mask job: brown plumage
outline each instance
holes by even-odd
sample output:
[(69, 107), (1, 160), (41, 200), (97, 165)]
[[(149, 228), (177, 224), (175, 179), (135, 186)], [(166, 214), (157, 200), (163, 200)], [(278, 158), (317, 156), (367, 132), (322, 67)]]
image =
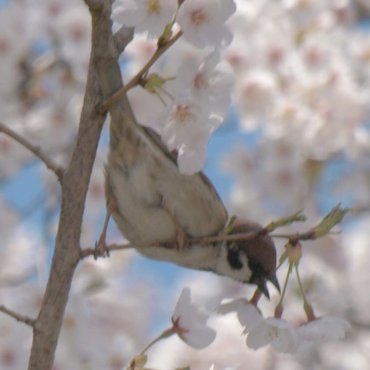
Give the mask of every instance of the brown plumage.
[[(257, 284), (267, 297), (266, 279), (271, 281), (277, 286), (275, 275), (276, 257), (275, 247), (269, 237), (259, 237), (255, 240), (241, 242), (178, 246), (181, 240), (215, 235), (222, 233), (228, 218), (227, 212), (215, 188), (203, 173), (197, 173), (191, 176), (180, 173), (176, 164), (176, 156), (169, 152), (155, 133), (137, 123), (125, 94), (121, 99), (110, 108), (110, 145), (108, 159), (106, 166), (106, 195), (108, 207), (117, 225), (124, 235), (137, 249), (141, 253), (151, 258), (172, 262), (185, 267), (202, 270), (209, 270), (238, 280)], [(115, 60), (105, 61), (99, 77), (104, 98), (108, 97), (122, 87), (122, 82), (119, 67)], [(244, 222), (236, 224), (233, 232), (255, 230), (259, 225)]]

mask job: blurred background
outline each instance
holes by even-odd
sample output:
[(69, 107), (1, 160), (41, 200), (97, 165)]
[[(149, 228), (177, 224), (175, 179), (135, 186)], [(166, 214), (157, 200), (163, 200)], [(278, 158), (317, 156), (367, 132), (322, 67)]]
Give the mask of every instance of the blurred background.
[[(303, 231), (315, 224), (338, 202), (355, 210), (340, 227), (341, 232), (303, 245), (304, 254), (301, 269), (305, 290), (317, 314), (343, 317), (352, 324), (350, 335), (343, 341), (313, 348), (293, 356), (280, 354), (269, 348), (253, 351), (247, 347), (238, 322), (232, 315), (213, 318), (211, 324), (219, 331), (215, 343), (203, 351), (193, 350), (175, 338), (164, 341), (149, 352), (150, 367), (167, 370), (188, 366), (195, 370), (208, 369), (213, 363), (216, 369), (366, 369), (370, 367), (370, 217), (370, 2), (366, 0), (237, 0), (237, 12), (227, 22), (234, 36), (232, 43), (222, 51), (222, 57), (233, 75), (232, 103), (226, 120), (210, 139), (205, 171), (224, 200), (229, 212), (264, 224), (302, 209), (309, 221), (291, 226), (285, 231)], [(94, 369), (121, 370), (155, 335), (170, 325), (170, 315), (183, 286), (191, 286), (194, 300), (210, 307), (224, 297), (250, 296), (254, 290), (236, 282), (204, 272), (194, 272), (172, 265), (146, 259), (134, 251), (120, 251), (103, 260), (87, 259), (81, 263), (76, 274), (56, 358), (55, 370)], [(0, 0), (0, 120), (43, 150), (58, 163), (67, 164), (74, 144), (82, 103), (90, 50), (90, 17), (82, 0)], [(9, 137), (0, 132), (0, 304), (29, 315), (37, 314), (46, 282), (58, 223), (60, 197), (59, 184), (38, 159)], [(93, 247), (100, 234), (105, 213), (104, 184), (104, 165), (109, 141), (107, 121), (102, 136), (90, 185), (84, 218), (82, 241), (83, 247)], [(32, 331), (0, 314), (0, 369), (26, 369)], [(142, 66), (155, 49), (156, 42), (141, 34), (136, 36), (122, 57), (122, 72), (126, 81)], [(139, 122), (150, 125), (162, 107), (159, 99), (136, 87), (129, 95)], [(153, 70), (165, 76), (174, 76), (179, 62), (195, 51), (182, 39), (155, 64)], [(283, 317), (297, 325), (306, 321), (295, 279), (289, 285)], [(261, 305), (265, 316), (271, 316), (279, 297), (271, 286), (272, 298)], [(111, 221), (107, 242), (123, 242), (122, 236)], [(276, 240), (278, 251), (283, 249), (283, 241)], [(283, 280), (286, 272), (283, 268), (278, 277)]]

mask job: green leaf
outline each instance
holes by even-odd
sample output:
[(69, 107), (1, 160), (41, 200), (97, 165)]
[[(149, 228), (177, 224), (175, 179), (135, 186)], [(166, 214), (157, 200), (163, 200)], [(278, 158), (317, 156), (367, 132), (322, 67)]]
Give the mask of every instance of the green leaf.
[(235, 215), (233, 215), (228, 222), (228, 223), (225, 228), (224, 230), (224, 234), (227, 235), (231, 234), (233, 230), (234, 225), (237, 218), (237, 216)]
[(148, 75), (145, 81), (144, 88), (151, 93), (157, 93), (157, 90), (163, 86), (165, 84), (166, 80), (158, 74), (157, 73), (153, 73), (149, 75)]
[(162, 35), (162, 37), (161, 35), (162, 41), (166, 42), (170, 39), (172, 32), (173, 22), (171, 22), (166, 25)]
[(334, 207), (322, 220), (318, 225), (313, 228), (312, 228), (310, 232), (313, 233), (314, 238), (319, 238), (324, 236), (328, 234), (334, 226), (338, 224), (342, 221), (344, 217), (349, 211), (349, 209), (343, 208), (341, 208), (340, 202), (339, 204)]
[(288, 253), (286, 249), (284, 251), (279, 258), (279, 262), (278, 266), (280, 266), (286, 261), (288, 257)]

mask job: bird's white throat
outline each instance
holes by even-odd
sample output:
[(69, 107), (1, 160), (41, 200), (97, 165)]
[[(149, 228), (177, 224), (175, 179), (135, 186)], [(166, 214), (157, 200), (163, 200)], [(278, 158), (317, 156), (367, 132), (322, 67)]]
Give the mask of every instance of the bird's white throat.
[(237, 269), (229, 264), (227, 247), (223, 244), (219, 244), (215, 245), (193, 245), (189, 247), (185, 247), (182, 251), (175, 248), (158, 246), (140, 248), (136, 248), (140, 253), (147, 257), (158, 260), (171, 262), (186, 268), (201, 270), (212, 271), (220, 275), (227, 276), (235, 280), (245, 282), (249, 281), (251, 275), (251, 271), (248, 265), (248, 260), (246, 254), (241, 252), (240, 257), (241, 267)]

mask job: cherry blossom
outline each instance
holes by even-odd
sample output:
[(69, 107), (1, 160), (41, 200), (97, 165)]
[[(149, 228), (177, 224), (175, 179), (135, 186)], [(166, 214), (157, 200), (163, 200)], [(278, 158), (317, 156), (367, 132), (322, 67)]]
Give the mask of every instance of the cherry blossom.
[(232, 35), (224, 23), (236, 10), (235, 4), (233, 0), (186, 0), (179, 9), (177, 19), (186, 40), (201, 48), (208, 46), (218, 47), (230, 43), (232, 39)]
[(236, 312), (240, 323), (244, 328), (243, 332), (247, 333), (251, 331), (262, 321), (263, 321), (263, 317), (258, 309), (255, 305), (250, 303), (246, 299), (241, 298), (235, 299), (228, 302), (223, 303), (218, 307), (217, 312), (222, 314), (226, 314), (232, 312)]
[(175, 307), (172, 317), (173, 329), (182, 340), (192, 347), (199, 349), (209, 346), (214, 340), (216, 336), (215, 330), (207, 326), (208, 314), (200, 307), (191, 302), (190, 288), (184, 288)]
[(270, 343), (277, 351), (287, 353), (295, 352), (298, 344), (298, 336), (295, 328), (288, 322), (284, 320), (275, 318), (267, 318), (254, 327), (248, 334), (247, 341), (248, 348), (257, 349)]
[(214, 51), (201, 61), (196, 56), (188, 57), (179, 68), (176, 80), (167, 84), (174, 99), (168, 107), (165, 114), (164, 124), (151, 126), (159, 133), (169, 149), (178, 149), (178, 164), (181, 172), (188, 174), (196, 173), (203, 168), (206, 157), (205, 152), (208, 139), (213, 132), (224, 120), (230, 101), (230, 93), (232, 82), (231, 74), (218, 66), (220, 58), (218, 51)]
[(177, 100), (168, 108), (164, 124), (160, 129), (160, 133), (163, 140), (167, 145), (170, 150), (177, 149), (179, 152), (179, 164), (183, 172), (189, 174), (200, 171), (203, 166), (205, 159), (205, 148), (210, 135), (221, 122), (215, 117), (210, 116), (203, 106), (199, 104), (194, 100), (187, 98), (181, 98)]
[[(178, 151), (178, 155), (177, 160), (178, 166), (181, 173), (191, 175), (195, 173), (200, 171), (204, 166), (206, 161), (206, 145), (209, 137), (205, 137), (204, 141), (200, 141), (198, 145), (190, 147), (190, 148), (185, 145), (181, 145)], [(199, 135), (198, 139), (201, 137)]]
[(309, 322), (297, 328), (296, 332), (299, 338), (299, 350), (304, 350), (308, 347), (321, 345), (323, 343), (328, 341), (332, 341), (344, 339), (346, 335), (350, 329), (350, 324), (345, 320), (341, 318), (326, 316)]
[(236, 312), (240, 323), (244, 329), (242, 333), (247, 334), (247, 346), (253, 349), (258, 349), (269, 344), (279, 352), (292, 353), (300, 352), (328, 341), (343, 339), (350, 328), (350, 324), (344, 319), (328, 316), (317, 319), (297, 327), (285, 320), (277, 318), (263, 318), (257, 307), (246, 300), (240, 298), (223, 303), (218, 307), (217, 312), (223, 314), (227, 314), (232, 312)]
[(221, 61), (219, 51), (215, 50), (200, 61), (194, 56), (187, 58), (179, 68), (174, 82), (170, 85), (172, 93), (178, 96), (185, 90), (188, 90), (193, 98), (208, 109), (213, 114), (220, 116), (220, 121), (225, 118), (231, 99), (231, 91), (233, 80), (231, 73)]
[(185, 143), (191, 143), (201, 133), (210, 133), (214, 126), (214, 121), (208, 119), (207, 114), (202, 106), (190, 98), (185, 97), (176, 100), (168, 109), (166, 113), (166, 119), (161, 134), (162, 138), (170, 150), (174, 149)]
[(113, 6), (113, 12), (112, 16), (113, 20), (125, 26), (129, 27), (134, 26), (138, 32), (143, 31), (148, 31), (150, 36), (157, 37), (161, 35), (167, 23), (169, 23), (175, 14), (176, 8), (176, 0), (117, 0)]

